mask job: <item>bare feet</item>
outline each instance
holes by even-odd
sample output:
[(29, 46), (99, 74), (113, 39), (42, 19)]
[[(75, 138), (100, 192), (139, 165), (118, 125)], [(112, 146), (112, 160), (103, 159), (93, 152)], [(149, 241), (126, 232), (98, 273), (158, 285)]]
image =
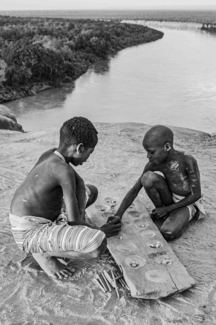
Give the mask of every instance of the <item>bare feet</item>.
[(38, 253), (33, 253), (35, 254), (32, 254), (34, 258), (40, 266), (49, 276), (59, 280), (67, 279), (73, 275), (73, 271), (70, 270), (55, 257), (46, 256)]

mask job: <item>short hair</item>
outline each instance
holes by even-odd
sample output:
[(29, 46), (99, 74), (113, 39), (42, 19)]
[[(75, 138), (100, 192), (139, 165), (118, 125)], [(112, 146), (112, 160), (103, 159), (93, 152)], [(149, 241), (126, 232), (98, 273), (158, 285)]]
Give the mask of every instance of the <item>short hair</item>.
[(173, 141), (174, 135), (171, 129), (163, 125), (155, 125), (147, 131), (143, 139), (143, 145), (147, 142), (156, 143), (163, 146), (164, 144), (168, 142), (172, 145), (173, 145)]
[(73, 118), (66, 121), (62, 126), (60, 130), (60, 139), (59, 146), (62, 147), (66, 147), (72, 144), (76, 144), (83, 143), (84, 147), (87, 148), (94, 148), (96, 145), (98, 141), (97, 131), (93, 124), (87, 118), (81, 117), (73, 117)]

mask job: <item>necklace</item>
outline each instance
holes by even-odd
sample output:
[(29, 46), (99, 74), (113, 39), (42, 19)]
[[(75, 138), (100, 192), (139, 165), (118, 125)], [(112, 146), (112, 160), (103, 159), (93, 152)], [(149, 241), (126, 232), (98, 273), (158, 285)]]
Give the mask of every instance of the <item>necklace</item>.
[(59, 151), (55, 150), (54, 153), (54, 154), (64, 161), (65, 163), (66, 161), (64, 157)]

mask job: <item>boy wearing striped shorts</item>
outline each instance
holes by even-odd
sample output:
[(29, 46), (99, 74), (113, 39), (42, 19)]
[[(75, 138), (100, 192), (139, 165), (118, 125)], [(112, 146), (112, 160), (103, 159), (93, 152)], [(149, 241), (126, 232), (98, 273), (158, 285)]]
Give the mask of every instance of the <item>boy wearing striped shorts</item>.
[[(85, 217), (85, 209), (97, 199), (97, 188), (92, 185), (85, 185), (84, 181), (76, 171), (74, 167), (81, 165), (86, 161), (94, 150), (98, 140), (97, 131), (91, 122), (87, 119), (83, 117), (74, 117), (64, 123), (60, 130), (60, 138), (58, 148), (50, 149), (41, 156), (24, 181), (16, 191), (11, 204), (9, 217), (12, 233), (19, 248), (27, 253), (31, 253), (40, 266), (48, 275), (58, 279), (64, 279), (69, 277), (73, 274), (68, 268), (57, 259), (57, 257), (67, 258), (80, 257), (85, 258), (96, 257), (103, 251), (106, 246), (106, 237), (114, 236), (119, 232), (121, 225), (119, 218), (114, 218), (100, 228), (87, 224)], [(67, 218), (61, 218), (63, 203), (64, 203)]]

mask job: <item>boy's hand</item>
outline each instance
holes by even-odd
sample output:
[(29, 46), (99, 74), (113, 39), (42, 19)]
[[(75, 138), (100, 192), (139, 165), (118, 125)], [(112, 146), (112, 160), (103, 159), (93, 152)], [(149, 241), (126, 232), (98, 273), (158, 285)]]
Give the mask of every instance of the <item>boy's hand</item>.
[(113, 222), (114, 221), (118, 222), (116, 221), (121, 222), (121, 218), (119, 216), (115, 215), (112, 216), (108, 217), (107, 222), (108, 223), (112, 222), (111, 221)]
[(115, 216), (116, 217), (109, 217), (106, 224), (103, 225), (100, 229), (105, 233), (107, 238), (117, 235), (121, 229), (121, 222), (120, 218)]
[(159, 219), (164, 217), (170, 212), (168, 207), (164, 206), (166, 207), (162, 207), (158, 208), (152, 210), (151, 215), (153, 218), (154, 219)]

